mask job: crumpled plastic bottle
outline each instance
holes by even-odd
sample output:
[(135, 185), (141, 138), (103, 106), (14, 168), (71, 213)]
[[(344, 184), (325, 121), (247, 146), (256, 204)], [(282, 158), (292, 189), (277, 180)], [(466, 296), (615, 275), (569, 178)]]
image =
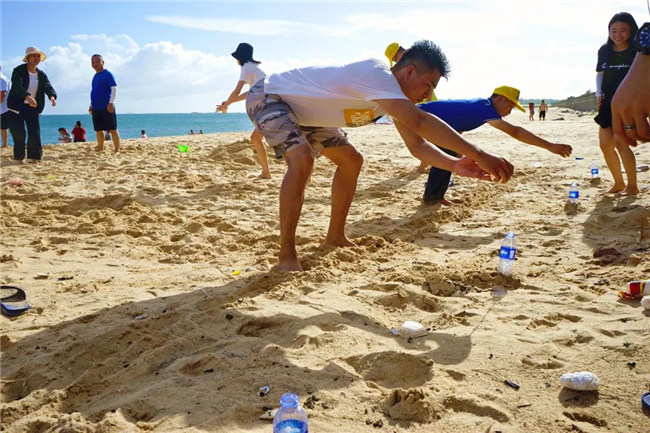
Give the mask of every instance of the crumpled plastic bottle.
[(559, 382), (565, 387), (571, 389), (581, 391), (597, 391), (599, 386), (599, 381), (596, 375), (590, 372), (584, 371), (578, 371), (580, 372), (566, 373), (559, 378)]

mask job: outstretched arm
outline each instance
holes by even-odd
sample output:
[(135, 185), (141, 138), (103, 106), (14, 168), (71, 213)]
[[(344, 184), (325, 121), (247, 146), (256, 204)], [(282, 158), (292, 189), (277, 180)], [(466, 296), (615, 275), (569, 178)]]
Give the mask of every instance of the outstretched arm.
[(425, 140), (430, 141), (426, 145), (431, 146), (431, 142), (467, 156), (474, 161), (497, 182), (507, 182), (512, 175), (514, 168), (506, 159), (488, 154), (462, 137), (448, 125), (437, 117), (422, 110), (406, 99), (384, 99), (376, 101), (388, 114), (401, 123), (403, 127)]
[(532, 133), (524, 128), (517, 126), (511, 124), (505, 120), (500, 119), (486, 122), (492, 126), (504, 132), (519, 141), (545, 149), (561, 156), (566, 157), (570, 155), (572, 151), (572, 147), (566, 144), (552, 143)]
[(484, 171), (471, 159), (467, 157), (457, 158), (449, 155), (424, 140), (418, 135), (406, 127), (400, 122), (396, 120), (394, 123), (411, 154), (426, 164), (430, 165), (450, 171), (466, 177), (472, 177), (490, 181), (490, 175)]
[(248, 92), (240, 93), (246, 81), (238, 81), (237, 85), (230, 95), (227, 100), (223, 101), (220, 105), (218, 105), (216, 110), (218, 111), (226, 109), (232, 103), (240, 101), (245, 99)]

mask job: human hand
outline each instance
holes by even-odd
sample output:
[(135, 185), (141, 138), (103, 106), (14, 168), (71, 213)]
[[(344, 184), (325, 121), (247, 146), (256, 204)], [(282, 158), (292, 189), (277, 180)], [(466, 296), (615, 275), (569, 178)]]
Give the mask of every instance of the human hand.
[(619, 140), (632, 146), (636, 146), (636, 141), (650, 142), (650, 126), (649, 122), (650, 110), (650, 56), (637, 54), (630, 70), (618, 88), (612, 101), (612, 124), (613, 132)]
[(110, 101), (107, 106), (107, 112), (112, 113), (114, 112), (114, 103), (110, 103)]
[(549, 150), (553, 153), (557, 154), (563, 157), (567, 157), (571, 155), (572, 151), (572, 147), (568, 145), (557, 143), (552, 143), (550, 148)]
[(490, 180), (490, 175), (486, 172), (473, 160), (468, 157), (462, 157), (453, 165), (452, 170), (455, 173), (461, 176), (468, 177), (477, 178), (483, 180)]
[(25, 99), (30, 107), (35, 108), (37, 107), (37, 103), (34, 98), (30, 95), (26, 95)]
[(49, 98), (51, 102), (51, 104), (53, 107), (56, 106), (56, 98), (55, 100), (54, 96), (50, 96), (50, 98)]
[(514, 167), (504, 158), (494, 156), (483, 151), (480, 151), (479, 157), (475, 160), (481, 168), (490, 175), (491, 181), (502, 183), (506, 183), (512, 175), (514, 171)]
[(600, 110), (602, 104), (602, 100), (603, 100), (602, 96), (598, 96), (597, 99), (597, 110)]
[(92, 115), (93, 109), (92, 111), (92, 106), (89, 106), (88, 113)]

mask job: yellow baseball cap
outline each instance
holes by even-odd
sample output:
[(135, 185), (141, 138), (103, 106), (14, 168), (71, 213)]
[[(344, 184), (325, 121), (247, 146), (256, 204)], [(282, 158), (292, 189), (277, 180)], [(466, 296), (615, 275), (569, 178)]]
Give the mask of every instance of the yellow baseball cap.
[(395, 55), (396, 55), (400, 48), (400, 44), (396, 42), (392, 42), (394, 43), (389, 44), (386, 49), (385, 51), (385, 55), (388, 59), (390, 64), (391, 69), (394, 63), (393, 59)]
[(512, 87), (506, 86), (502, 86), (496, 88), (493, 92), (493, 94), (501, 95), (503, 96), (515, 104), (515, 105), (520, 111), (524, 112), (526, 111), (523, 107), (518, 101), (520, 93), (518, 89)]

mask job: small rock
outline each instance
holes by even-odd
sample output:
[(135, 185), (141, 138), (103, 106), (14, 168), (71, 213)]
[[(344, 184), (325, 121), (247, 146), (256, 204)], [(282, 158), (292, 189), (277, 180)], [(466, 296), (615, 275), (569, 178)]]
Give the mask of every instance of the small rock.
[(262, 413), (259, 417), (259, 419), (264, 420), (273, 420), (278, 410), (277, 408), (275, 409), (267, 410)]
[(605, 247), (607, 248), (603, 248), (599, 249), (593, 253), (593, 257), (596, 258), (602, 257), (610, 255), (614, 255), (618, 256), (623, 254), (615, 248), (613, 247)]

